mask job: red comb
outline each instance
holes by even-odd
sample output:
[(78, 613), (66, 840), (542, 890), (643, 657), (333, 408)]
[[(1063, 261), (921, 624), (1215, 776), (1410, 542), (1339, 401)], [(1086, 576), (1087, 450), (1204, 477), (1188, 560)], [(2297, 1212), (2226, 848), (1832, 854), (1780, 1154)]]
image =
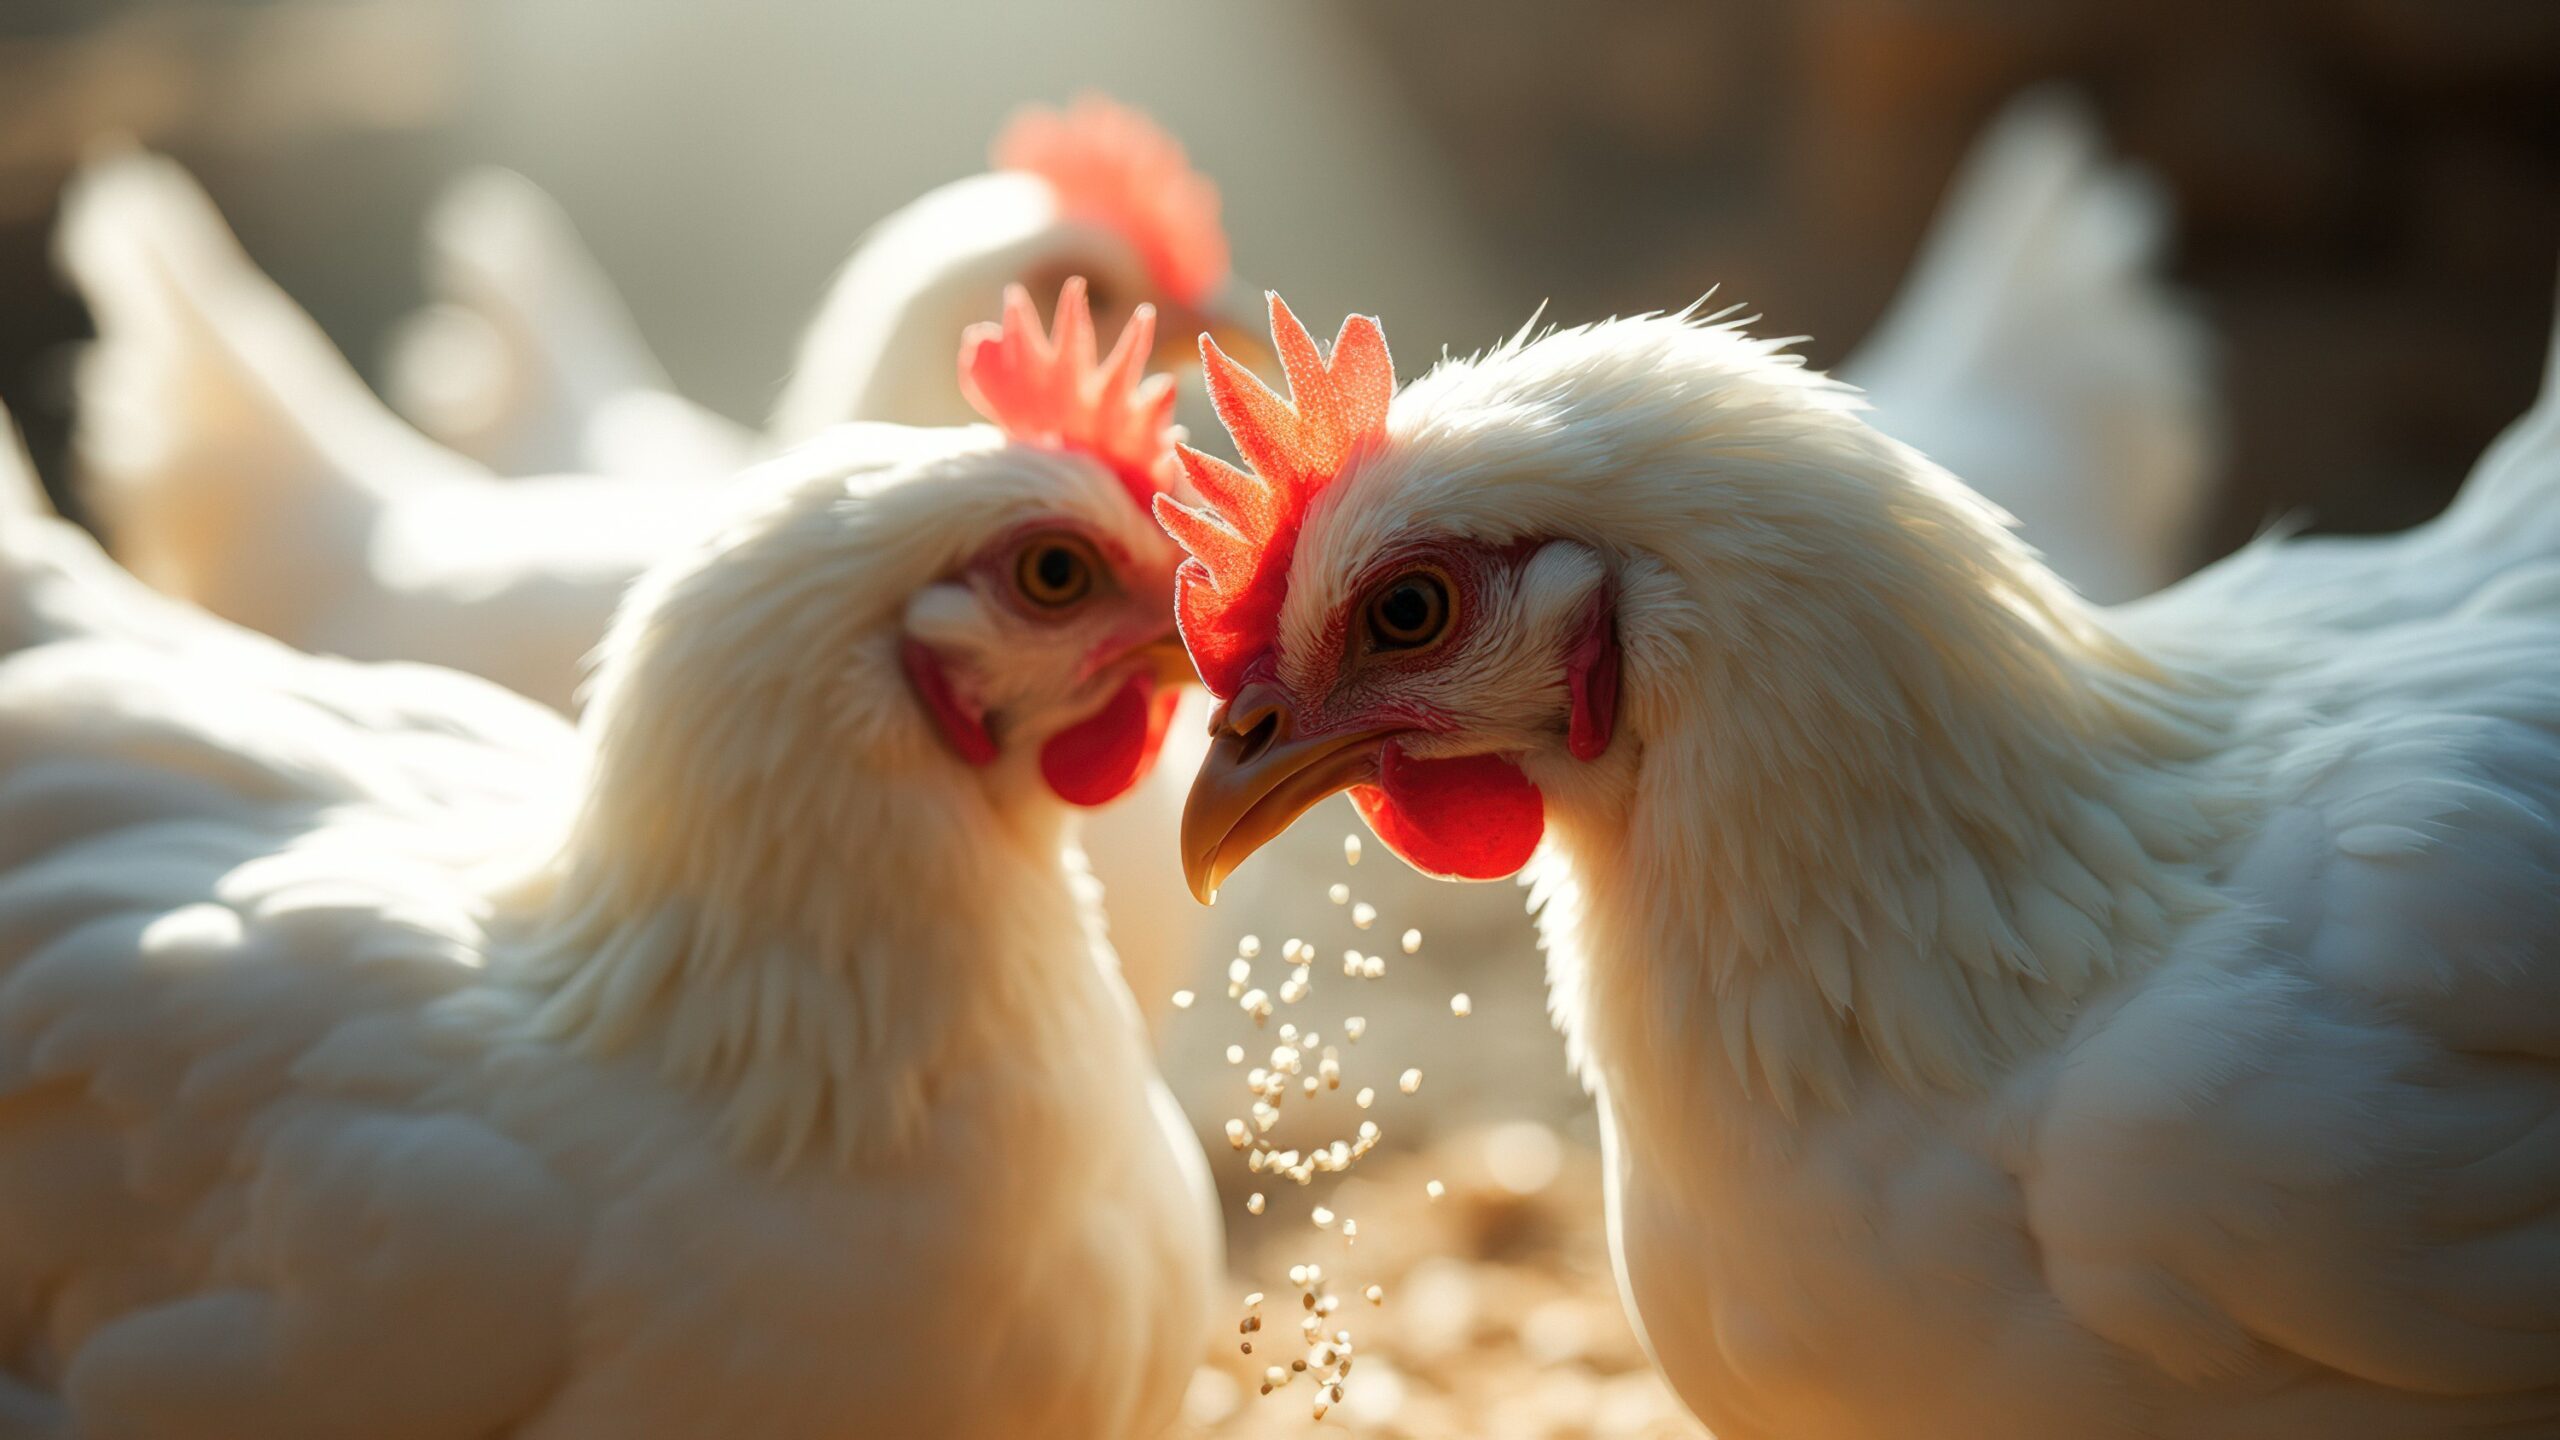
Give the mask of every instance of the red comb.
[(1095, 336), (1083, 278), (1071, 276), (1063, 285), (1057, 302), (1054, 336), (1045, 334), (1029, 295), (1020, 284), (1006, 287), (1002, 324), (979, 323), (964, 331), (959, 362), (959, 385), (974, 409), (1012, 438), (1029, 444), (1086, 452), (1109, 464), (1143, 510), (1169, 485), (1177, 430), (1171, 422), (1176, 396), (1171, 375), (1144, 375), (1156, 322), (1152, 306), (1138, 305), (1108, 356), (1097, 363)]
[(1254, 660), (1272, 647), (1293, 549), (1309, 502), (1363, 449), (1380, 441), (1394, 386), (1392, 362), (1378, 321), (1357, 314), (1344, 320), (1327, 358), (1276, 293), (1269, 298), (1272, 336), (1292, 393), (1285, 402), (1203, 335), (1201, 345), (1209, 395), (1253, 475), (1183, 445), (1181, 463), (1209, 509), (1192, 508), (1161, 495), (1155, 502), (1156, 519), (1190, 555), (1177, 574), (1177, 609), (1182, 635), (1207, 688), (1223, 698), (1232, 694)]
[(1181, 144), (1142, 113), (1098, 95), (1082, 95), (1065, 112), (1034, 106), (1017, 113), (990, 148), (993, 168), (1039, 174), (1055, 188), (1067, 217), (1110, 228), (1129, 239), (1160, 293), (1187, 306), (1200, 306), (1225, 282), (1229, 263), (1228, 243), (1219, 220), (1219, 195), (1214, 183), (1191, 169)]

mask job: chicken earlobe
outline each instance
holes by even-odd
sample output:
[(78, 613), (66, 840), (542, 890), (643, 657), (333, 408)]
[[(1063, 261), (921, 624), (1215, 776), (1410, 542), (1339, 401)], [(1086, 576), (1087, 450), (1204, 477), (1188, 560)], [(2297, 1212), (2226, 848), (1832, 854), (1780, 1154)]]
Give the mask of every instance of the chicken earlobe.
[(1615, 734), (1619, 685), (1620, 654), (1615, 631), (1615, 606), (1605, 590), (1591, 599), (1579, 624), (1577, 637), (1567, 652), (1565, 678), (1571, 701), (1568, 731), (1568, 750), (1578, 761), (1594, 761), (1606, 752)]
[(901, 646), (901, 664), (918, 699), (935, 723), (936, 730), (959, 758), (973, 767), (989, 765), (997, 758), (997, 747), (984, 722), (983, 714), (962, 702), (938, 655), (923, 643), (909, 638)]

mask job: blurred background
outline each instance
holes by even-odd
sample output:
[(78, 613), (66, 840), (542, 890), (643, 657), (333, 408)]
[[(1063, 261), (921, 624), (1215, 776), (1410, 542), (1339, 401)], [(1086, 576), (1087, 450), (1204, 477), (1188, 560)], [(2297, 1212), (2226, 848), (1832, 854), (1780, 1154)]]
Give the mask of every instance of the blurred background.
[(2393, 528), (2432, 513), (2479, 445), (2529, 394), (2552, 290), (2560, 212), (2560, 7), (2543, 0), (2273, 0), (2121, 6), (2092, 0), (1596, 0), (1409, 0), (1208, 8), (1165, 0), (1094, 0), (1071, 6), (687, 3), (683, 0), (12, 0), (0, 9), (0, 392), (54, 466), (67, 390), (60, 352), (85, 323), (43, 258), (57, 186), (86, 143), (119, 130), (171, 151), (200, 175), (260, 261), (366, 366), (419, 296), (417, 220), (437, 189), (467, 162), (516, 167), (562, 199), (685, 390), (744, 417), (760, 416), (820, 286), (866, 225), (929, 187), (981, 167), (988, 138), (1018, 103), (1098, 88), (1153, 111), (1222, 185), (1241, 278), (1284, 289), (1308, 315), (1383, 310), (1406, 367), (1507, 334), (1542, 300), (1563, 320), (1682, 304), (1714, 284), (1836, 361), (1884, 307), (1962, 150), (2004, 101), (2036, 80), (2070, 78), (2093, 97), (2114, 144), (2162, 178), (2178, 210), (2174, 266), (2220, 332), (2232, 436), (2228, 485), (2201, 546), (2216, 551), (2296, 508), (2329, 529)]
[[(59, 186), (88, 146), (121, 133), (171, 153), (201, 177), (256, 259), (370, 372), (396, 323), (420, 304), (419, 220), (442, 185), (475, 163), (519, 169), (562, 201), (683, 389), (744, 421), (762, 418), (817, 294), (866, 226), (929, 188), (984, 167), (987, 140), (1018, 105), (1098, 89), (1153, 112), (1221, 186), (1240, 280), (1280, 288), (1311, 321), (1358, 309), (1384, 315), (1404, 374), (1509, 334), (1539, 306), (1560, 322), (1683, 305), (1715, 285), (1823, 365), (1841, 359), (1886, 307), (1965, 148), (2014, 94), (2057, 78), (2088, 95), (2113, 147), (2154, 174), (2174, 211), (2169, 270), (2215, 335), (2225, 446), (2191, 561), (2222, 553), (2280, 515), (2342, 532), (2398, 528), (2432, 514), (2536, 384), (2560, 270), (2560, 5), (2548, 0), (2273, 0), (2132, 6), (2089, 0), (1583, 0), (1319, 0), (1252, 6), (1100, 0), (1062, 6), (688, 3), (673, 0), (12, 0), (0, 9), (0, 391), (53, 485), (65, 478), (72, 356), (88, 322), (47, 261)], [(1241, 1276), (1296, 1262), (1308, 1200), (1259, 1229), (1217, 1127), (1242, 1106), (1226, 1047), (1269, 1048), (1225, 999), (1222, 965), (1243, 932), (1313, 944), (1320, 991), (1299, 1018), (1336, 1034), (1347, 1012), (1369, 1020), (1370, 1085), (1419, 1065), (1422, 1091), (1381, 1102), (1392, 1142), (1337, 1208), (1375, 1216), (1368, 1269), (1398, 1294), (1358, 1393), (1332, 1423), (1396, 1434), (1685, 1434), (1617, 1314), (1599, 1234), (1590, 1118), (1545, 1016), (1541, 968), (1516, 888), (1430, 886), (1383, 854), (1342, 865), (1350, 809), (1338, 801), (1240, 879), (1211, 922), (1193, 1008), (1173, 1014), (1169, 1064), (1230, 1194)], [(1194, 1398), (1204, 1430), (1295, 1434), (1306, 1407), (1257, 1406), (1229, 1335)], [(1389, 957), (1383, 982), (1332, 977), (1346, 946)], [(1452, 1199), (1426, 1206), (1422, 1180), (1444, 1178)]]

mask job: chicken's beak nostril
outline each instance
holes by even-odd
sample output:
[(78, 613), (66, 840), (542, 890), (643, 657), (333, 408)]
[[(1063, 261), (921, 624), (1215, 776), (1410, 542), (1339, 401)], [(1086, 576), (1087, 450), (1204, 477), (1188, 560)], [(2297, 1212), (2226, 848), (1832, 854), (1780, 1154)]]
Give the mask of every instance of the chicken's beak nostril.
[(1280, 737), (1281, 728), (1281, 714), (1274, 708), (1262, 714), (1258, 722), (1242, 732), (1240, 745), (1237, 751), (1237, 762), (1249, 764), (1263, 756)]
[(1268, 750), (1273, 743), (1288, 739), (1293, 728), (1290, 722), (1290, 704), (1274, 688), (1265, 683), (1250, 686), (1219, 707), (1212, 719), (1212, 736), (1233, 734), (1239, 738), (1243, 757), (1257, 756)]

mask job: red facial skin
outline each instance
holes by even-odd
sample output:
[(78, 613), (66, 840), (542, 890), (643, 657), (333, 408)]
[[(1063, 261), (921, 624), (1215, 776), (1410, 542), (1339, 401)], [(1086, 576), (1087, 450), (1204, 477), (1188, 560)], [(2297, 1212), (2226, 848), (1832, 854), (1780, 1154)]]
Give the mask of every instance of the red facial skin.
[[(1490, 880), (1514, 875), (1530, 860), (1543, 834), (1544, 800), (1513, 758), (1490, 754), (1422, 760), (1407, 755), (1400, 736), (1390, 735), (1381, 745), (1377, 782), (1353, 788), (1353, 804), (1383, 843), (1419, 871), (1443, 879)], [(1461, 645), (1476, 623), (1485, 576), (1500, 567), (1518, 566), (1538, 547), (1533, 541), (1502, 548), (1457, 548), (1399, 553), (1374, 563), (1354, 593), (1358, 598), (1326, 627), (1336, 664), (1309, 687), (1329, 694), (1344, 670), (1421, 669)], [(1604, 594), (1590, 603), (1559, 679), (1571, 697), (1568, 751), (1586, 762), (1604, 753), (1614, 734), (1619, 667), (1612, 606)], [(1420, 649), (1366, 651), (1360, 618), (1376, 588), (1420, 567), (1435, 568), (1451, 580), (1457, 617), (1444, 638)], [(1387, 727), (1418, 733), (1444, 733), (1456, 727), (1447, 717), (1425, 710), (1312, 716), (1315, 733)]]
[[(1082, 807), (1097, 807), (1118, 798), (1142, 780), (1155, 763), (1179, 699), (1178, 690), (1161, 688), (1152, 672), (1132, 674), (1093, 715), (1052, 735), (1042, 746), (1039, 765), (1044, 780), (1062, 801)], [(1011, 578), (1020, 547), (1043, 535), (1074, 534), (1085, 540), (1101, 563), (1093, 602), (1120, 593), (1118, 575), (1130, 564), (1126, 549), (1111, 541), (1052, 525), (1028, 525), (1008, 533), (971, 560), (964, 571), (1014, 612), (1038, 623), (1060, 620), (1082, 608), (1047, 612), (1017, 594)], [(937, 653), (910, 638), (901, 645), (901, 660), (915, 695), (954, 754), (974, 768), (992, 764), (1000, 753), (980, 711), (960, 699)], [(1085, 660), (1085, 675), (1100, 671), (1154, 636), (1141, 634), (1105, 644)]]

